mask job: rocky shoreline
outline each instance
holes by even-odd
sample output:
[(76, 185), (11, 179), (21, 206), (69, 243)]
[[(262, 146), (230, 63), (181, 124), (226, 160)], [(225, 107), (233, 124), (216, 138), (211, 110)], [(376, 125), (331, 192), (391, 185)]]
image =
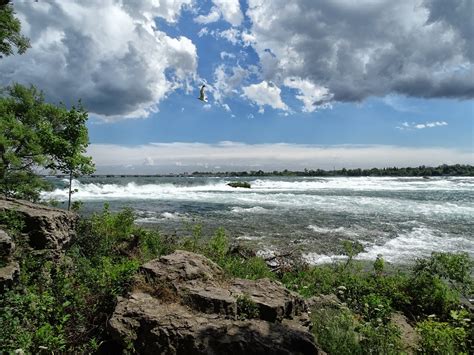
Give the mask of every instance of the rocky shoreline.
[[(118, 348), (125, 349), (132, 347), (139, 353), (148, 354), (220, 354), (224, 352), (231, 354), (314, 354), (323, 353), (317, 346), (311, 333), (307, 304), (299, 295), (285, 288), (281, 283), (269, 279), (249, 280), (227, 277), (221, 268), (205, 256), (182, 250), (178, 250), (171, 254), (154, 259), (142, 265), (134, 280), (131, 292), (124, 297), (119, 297), (114, 311), (107, 327)], [(75, 228), (78, 218), (75, 214), (63, 210), (13, 199), (1, 199), (0, 212), (8, 213), (13, 212), (21, 216), (24, 223), (21, 227), (20, 240), (14, 241), (7, 232), (0, 229), (0, 251), (3, 262), (0, 271), (0, 290), (12, 287), (21, 272), (18, 260), (22, 258), (22, 251), (15, 248), (15, 242), (21, 245), (24, 251), (39, 253), (53, 260), (60, 258), (75, 235)]]

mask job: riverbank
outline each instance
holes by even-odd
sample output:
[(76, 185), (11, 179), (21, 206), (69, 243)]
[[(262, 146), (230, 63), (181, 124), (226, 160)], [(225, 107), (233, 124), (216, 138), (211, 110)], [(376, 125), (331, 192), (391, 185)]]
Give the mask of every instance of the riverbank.
[[(2, 211), (0, 224), (14, 240), (17, 248), (13, 256), (19, 264), (20, 276), (14, 285), (0, 296), (0, 306), (5, 310), (0, 317), (2, 350), (12, 351), (20, 348), (27, 352), (97, 352), (126, 347), (132, 352), (143, 346), (130, 339), (119, 343), (111, 331), (109, 321), (116, 313), (116, 306), (139, 290), (148, 294), (159, 302), (176, 302), (167, 292), (169, 288), (158, 282), (143, 285), (143, 265), (150, 262), (158, 263), (161, 257), (172, 254), (178, 249), (206, 257), (221, 270), (224, 284), (236, 282), (224, 280), (268, 280), (285, 286), (287, 290), (304, 299), (310, 318), (305, 326), (311, 328), (312, 340), (317, 347), (331, 354), (376, 352), (389, 353), (411, 352), (448, 353), (468, 352), (472, 347), (472, 314), (460, 295), (472, 296), (472, 260), (465, 254), (433, 254), (430, 258), (417, 261), (408, 271), (387, 270), (386, 261), (379, 257), (369, 268), (363, 268), (355, 258), (360, 251), (360, 245), (347, 240), (342, 247), (348, 259), (334, 264), (315, 266), (281, 256), (281, 261), (259, 257), (253, 251), (232, 243), (223, 229), (217, 229), (213, 235), (205, 235), (197, 224), (190, 234), (175, 238), (165, 237), (154, 231), (142, 229), (134, 224), (135, 214), (130, 210), (113, 213), (106, 208), (89, 218), (78, 221), (70, 234), (70, 242), (58, 248), (62, 251), (54, 257), (35, 248), (30, 243), (35, 237), (24, 222), (24, 215)], [(255, 301), (245, 299), (241, 301), (241, 317), (257, 317)]]

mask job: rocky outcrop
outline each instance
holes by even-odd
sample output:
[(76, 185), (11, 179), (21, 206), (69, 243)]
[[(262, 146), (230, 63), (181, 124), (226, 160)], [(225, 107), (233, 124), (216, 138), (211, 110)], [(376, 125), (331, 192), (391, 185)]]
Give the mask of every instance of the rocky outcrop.
[(221, 268), (204, 256), (184, 251), (178, 251), (172, 254), (154, 260), (142, 266), (141, 273), (142, 277), (129, 297), (119, 299), (114, 313), (110, 321), (111, 334), (123, 347), (131, 343), (137, 352), (147, 354), (290, 354), (318, 354), (318, 349), (308, 328), (309, 323), (304, 301), (296, 294), (288, 290), (276, 281), (265, 279), (255, 281), (226, 278)]
[(27, 201), (12, 199), (6, 199), (2, 198), (0, 201), (0, 212), (6, 212), (8, 213), (15, 212), (20, 216), (24, 223), (24, 227), (22, 231), (26, 235), (28, 244), (31, 248), (38, 250), (46, 250), (54, 253), (59, 252), (70, 242), (78, 216), (76, 214), (64, 210), (36, 204)]
[(15, 248), (15, 244), (10, 236), (4, 231), (0, 229), (0, 291), (12, 285), (19, 275), (19, 266), (17, 262), (13, 259), (13, 255)]

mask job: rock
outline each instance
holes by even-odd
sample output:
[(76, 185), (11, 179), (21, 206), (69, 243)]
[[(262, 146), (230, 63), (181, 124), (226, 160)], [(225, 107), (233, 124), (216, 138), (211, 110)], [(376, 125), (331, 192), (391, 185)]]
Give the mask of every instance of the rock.
[(3, 259), (9, 259), (12, 255), (15, 249), (15, 244), (10, 236), (4, 231), (0, 229), (0, 258)]
[(178, 303), (166, 304), (146, 293), (135, 292), (128, 299), (120, 298), (110, 323), (111, 335), (125, 346), (130, 342), (134, 344), (135, 352), (142, 354), (319, 354), (310, 333), (278, 323), (272, 323), (260, 320), (247, 320), (239, 321), (223, 318), (216, 315), (197, 313)]
[(26, 233), (28, 237), (28, 245), (34, 249), (39, 250), (45, 249), (55, 252), (60, 252), (69, 243), (74, 232), (74, 228), (78, 218), (76, 214), (63, 210), (33, 203), (26, 201), (7, 198), (0, 198), (0, 212), (7, 211), (16, 211), (24, 220), (25, 226), (22, 232)]
[(413, 354), (417, 353), (418, 345), (420, 341), (420, 337), (416, 330), (409, 324), (407, 318), (403, 314), (399, 313), (393, 313), (390, 320), (394, 324), (399, 328), (400, 332), (400, 338), (402, 342), (404, 350), (407, 354)]
[(15, 249), (15, 244), (10, 236), (4, 231), (0, 229), (0, 291), (2, 291), (6, 288), (11, 286), (15, 282), (19, 275), (19, 264), (13, 260), (13, 253)]
[(256, 254), (255, 250), (249, 247), (242, 244), (235, 244), (230, 247), (229, 254), (232, 255), (240, 257), (246, 259), (248, 259), (256, 256)]
[(325, 295), (321, 294), (321, 295), (311, 297), (306, 300), (306, 304), (309, 310), (310, 309), (316, 308), (318, 309), (326, 307), (340, 308), (343, 307), (343, 304), (335, 294), (329, 294)]
[(0, 268), (0, 291), (2, 291), (14, 284), (14, 282), (18, 279), (20, 270), (19, 265), (16, 261), (11, 261), (6, 265)]
[[(109, 324), (113, 338), (124, 347), (131, 342), (137, 352), (147, 354), (157, 353), (168, 354), (262, 354), (317, 354), (318, 350), (309, 331), (305, 303), (298, 295), (286, 289), (279, 283), (269, 279), (263, 279), (255, 281), (236, 279), (227, 279), (219, 266), (203, 256), (185, 251), (178, 251), (172, 254), (153, 260), (142, 266), (141, 271), (145, 279), (144, 283), (138, 284), (128, 298), (120, 298)], [(244, 314), (239, 314), (238, 302), (243, 298), (259, 311), (251, 320), (245, 319)]]
[(246, 296), (257, 305), (261, 319), (271, 322), (279, 321), (280, 322), (285, 318), (292, 318), (307, 310), (303, 299), (299, 297), (296, 293), (291, 292), (279, 283), (268, 279), (262, 279), (254, 281), (242, 279), (235, 279), (230, 287), (231, 292), (235, 296)]

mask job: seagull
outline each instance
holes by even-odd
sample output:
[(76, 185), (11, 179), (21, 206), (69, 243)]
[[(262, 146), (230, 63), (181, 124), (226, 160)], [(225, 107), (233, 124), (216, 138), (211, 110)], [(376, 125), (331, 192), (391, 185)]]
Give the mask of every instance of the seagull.
[(203, 84), (200, 90), (200, 97), (199, 95), (198, 99), (204, 102), (208, 102), (207, 98), (204, 93), (204, 90), (206, 86), (204, 85)]

